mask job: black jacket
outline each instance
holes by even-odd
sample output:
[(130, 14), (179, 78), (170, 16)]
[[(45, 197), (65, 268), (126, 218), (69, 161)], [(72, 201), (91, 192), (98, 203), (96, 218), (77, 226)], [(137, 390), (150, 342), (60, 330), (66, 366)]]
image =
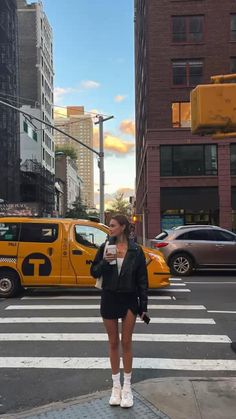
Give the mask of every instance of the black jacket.
[[(118, 273), (117, 265), (111, 265), (105, 260), (103, 258), (105, 243), (102, 244), (98, 250), (94, 260), (91, 266), (91, 275), (95, 278), (103, 277), (102, 287), (103, 289), (117, 292), (137, 292), (139, 299), (139, 309), (140, 313), (147, 311), (147, 303), (148, 281), (146, 263), (144, 253), (141, 247), (137, 244), (129, 240), (128, 249), (123, 262), (120, 274), (119, 276)], [(108, 244), (114, 244), (114, 240), (110, 239)]]

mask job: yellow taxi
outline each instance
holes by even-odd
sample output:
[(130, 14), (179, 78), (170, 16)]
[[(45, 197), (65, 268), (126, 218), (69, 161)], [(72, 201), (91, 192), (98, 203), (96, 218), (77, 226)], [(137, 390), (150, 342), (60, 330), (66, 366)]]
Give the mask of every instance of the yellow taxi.
[[(5, 217), (0, 219), (0, 297), (9, 297), (16, 296), (23, 287), (59, 286), (64, 287), (94, 287), (95, 279), (90, 276), (90, 266), (100, 245), (108, 238), (108, 226), (87, 220), (71, 219), (31, 218)], [(161, 288), (169, 285), (170, 272), (160, 251), (143, 247), (145, 254), (148, 272), (149, 288)]]

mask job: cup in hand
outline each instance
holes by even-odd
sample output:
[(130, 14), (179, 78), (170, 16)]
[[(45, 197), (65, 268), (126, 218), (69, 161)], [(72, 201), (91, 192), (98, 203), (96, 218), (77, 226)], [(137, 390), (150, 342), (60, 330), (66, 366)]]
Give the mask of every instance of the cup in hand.
[[(116, 255), (117, 252), (116, 245), (107, 245), (106, 251), (107, 255), (108, 253), (114, 255)], [(116, 264), (116, 260), (114, 260), (110, 262), (109, 261), (110, 265), (112, 265)]]

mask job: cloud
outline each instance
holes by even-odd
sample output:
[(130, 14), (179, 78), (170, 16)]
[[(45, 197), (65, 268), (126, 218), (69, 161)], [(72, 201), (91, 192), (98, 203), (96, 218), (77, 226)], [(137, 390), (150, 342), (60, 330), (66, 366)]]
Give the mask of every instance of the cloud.
[(54, 99), (55, 103), (57, 103), (61, 101), (65, 95), (72, 93), (72, 92), (76, 90), (70, 87), (66, 88), (59, 87), (55, 87), (54, 92)]
[[(134, 189), (128, 188), (120, 188), (115, 191), (115, 192), (111, 194), (105, 193), (104, 199), (105, 203), (105, 208), (110, 208), (114, 202), (115, 198), (116, 198), (117, 194), (124, 193), (124, 198), (128, 199), (130, 196), (134, 196), (135, 194), (135, 193)], [(99, 207), (100, 197), (99, 192), (95, 192), (95, 204), (98, 209)]]
[(84, 80), (86, 81), (82, 81), (80, 85), (83, 89), (95, 89), (100, 87), (101, 86), (100, 83), (97, 82), (92, 80)]
[[(105, 132), (104, 135), (104, 150), (110, 154), (110, 155), (114, 155), (120, 156), (124, 155), (128, 153), (133, 153), (135, 144), (124, 140), (120, 137), (116, 136), (109, 132)], [(95, 127), (94, 130), (94, 134), (93, 139), (94, 147), (97, 148), (99, 147), (99, 132), (97, 127)]]
[(54, 99), (55, 103), (59, 103), (63, 101), (64, 96), (74, 93), (80, 93), (84, 90), (100, 88), (100, 83), (90, 80), (84, 80), (86, 81), (82, 81), (79, 85), (79, 87), (55, 87), (54, 92)]
[(116, 103), (117, 102), (119, 103), (122, 102), (126, 99), (127, 96), (125, 95), (116, 95), (114, 99)]
[(133, 136), (135, 136), (135, 124), (133, 120), (129, 120), (127, 119), (122, 121), (119, 128), (120, 130), (123, 134), (127, 134)]

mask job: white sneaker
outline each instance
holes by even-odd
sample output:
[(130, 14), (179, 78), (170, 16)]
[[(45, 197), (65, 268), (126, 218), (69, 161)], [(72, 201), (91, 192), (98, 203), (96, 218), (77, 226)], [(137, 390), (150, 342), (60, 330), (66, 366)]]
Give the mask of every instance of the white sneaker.
[(113, 387), (112, 389), (112, 393), (110, 398), (109, 403), (111, 406), (116, 406), (120, 405), (121, 401), (121, 388), (119, 387)]
[(123, 388), (122, 392), (122, 396), (120, 406), (123, 408), (128, 408), (132, 407), (134, 403), (133, 400), (133, 396), (131, 388)]

